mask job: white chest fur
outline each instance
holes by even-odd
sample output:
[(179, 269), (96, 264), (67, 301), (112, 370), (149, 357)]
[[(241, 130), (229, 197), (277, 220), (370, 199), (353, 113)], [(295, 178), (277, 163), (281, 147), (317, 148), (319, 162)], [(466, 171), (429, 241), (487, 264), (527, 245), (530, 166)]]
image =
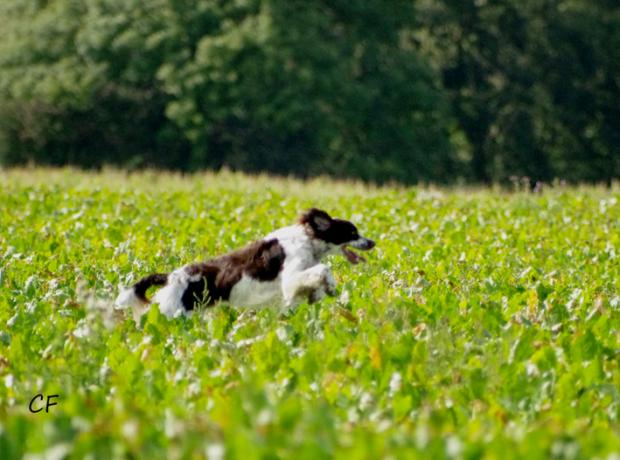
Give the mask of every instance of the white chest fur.
[(298, 271), (302, 271), (319, 263), (320, 258), (329, 251), (327, 244), (319, 240), (310, 238), (303, 225), (294, 225), (276, 230), (265, 237), (265, 239), (277, 238), (280, 244), (284, 249), (286, 257), (284, 263), (283, 272)]
[(285, 254), (284, 264), (281, 272), (276, 279), (269, 281), (261, 281), (244, 275), (240, 281), (232, 288), (229, 300), (232, 305), (243, 307), (244, 306), (256, 307), (265, 306), (282, 307), (284, 303), (284, 293), (286, 289), (285, 283), (289, 282), (290, 274), (302, 271), (317, 264), (314, 252), (317, 250), (301, 224), (279, 229), (266, 236), (265, 239), (277, 238), (284, 250)]
[(259, 281), (244, 274), (241, 279), (233, 287), (230, 293), (229, 301), (233, 306), (247, 307), (278, 306), (282, 304), (281, 276), (271, 281)]

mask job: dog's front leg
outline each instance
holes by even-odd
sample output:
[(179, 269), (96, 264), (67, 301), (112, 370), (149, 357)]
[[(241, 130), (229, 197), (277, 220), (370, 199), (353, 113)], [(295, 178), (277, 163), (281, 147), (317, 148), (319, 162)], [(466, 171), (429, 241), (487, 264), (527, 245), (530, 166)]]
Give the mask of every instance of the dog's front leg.
[(318, 264), (303, 271), (295, 272), (291, 271), (283, 274), (282, 287), (284, 301), (286, 308), (291, 308), (297, 304), (301, 298), (306, 297), (312, 302), (319, 300), (326, 294), (332, 296), (336, 294), (336, 283), (332, 273), (328, 266), (324, 264)]

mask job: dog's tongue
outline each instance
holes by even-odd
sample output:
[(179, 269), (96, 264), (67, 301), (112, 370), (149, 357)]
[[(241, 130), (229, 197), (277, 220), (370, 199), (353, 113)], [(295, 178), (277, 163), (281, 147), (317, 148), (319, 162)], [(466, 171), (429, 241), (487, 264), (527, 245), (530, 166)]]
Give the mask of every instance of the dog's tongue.
[(357, 264), (362, 261), (365, 261), (365, 259), (346, 247), (347, 246), (343, 246), (341, 249), (343, 254), (344, 254), (348, 261), (353, 264)]

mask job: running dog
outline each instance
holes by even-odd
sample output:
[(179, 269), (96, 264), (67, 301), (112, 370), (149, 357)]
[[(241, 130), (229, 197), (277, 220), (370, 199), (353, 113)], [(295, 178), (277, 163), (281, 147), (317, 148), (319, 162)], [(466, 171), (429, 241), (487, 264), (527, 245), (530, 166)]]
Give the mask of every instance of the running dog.
[(274, 306), (284, 310), (292, 308), (302, 301), (316, 302), (326, 295), (332, 296), (336, 295), (336, 283), (330, 268), (320, 261), (327, 255), (342, 254), (354, 265), (364, 259), (350, 248), (366, 251), (374, 248), (375, 242), (360, 235), (355, 225), (346, 220), (332, 218), (326, 211), (313, 208), (302, 214), (297, 224), (275, 230), (264, 238), (232, 252), (203, 262), (186, 265), (168, 274), (157, 273), (147, 276), (128, 288), (122, 289), (115, 303), (116, 307), (141, 306), (151, 303), (145, 292), (152, 286), (161, 286), (152, 298), (163, 314), (170, 318), (189, 313), (200, 305), (210, 306), (222, 301), (229, 301), (233, 306), (250, 307)]

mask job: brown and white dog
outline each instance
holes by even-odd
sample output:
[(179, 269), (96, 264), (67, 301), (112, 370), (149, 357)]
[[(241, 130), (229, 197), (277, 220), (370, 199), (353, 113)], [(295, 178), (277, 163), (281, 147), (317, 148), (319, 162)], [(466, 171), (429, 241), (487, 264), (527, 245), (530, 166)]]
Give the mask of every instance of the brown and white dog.
[(212, 305), (221, 301), (227, 301), (236, 306), (259, 307), (268, 305), (288, 310), (306, 298), (310, 302), (315, 302), (326, 296), (336, 294), (336, 284), (330, 268), (320, 260), (327, 255), (341, 253), (353, 264), (365, 260), (350, 249), (369, 250), (375, 246), (374, 241), (359, 235), (357, 228), (349, 221), (331, 218), (325, 211), (313, 208), (303, 214), (297, 224), (279, 229), (243, 248), (205, 262), (189, 264), (168, 274), (152, 274), (140, 280), (131, 287), (122, 290), (115, 302), (116, 307), (138, 306), (150, 303), (146, 296), (146, 290), (152, 286), (163, 286), (152, 298), (158, 304), (161, 312), (171, 318), (190, 312), (200, 305)]

